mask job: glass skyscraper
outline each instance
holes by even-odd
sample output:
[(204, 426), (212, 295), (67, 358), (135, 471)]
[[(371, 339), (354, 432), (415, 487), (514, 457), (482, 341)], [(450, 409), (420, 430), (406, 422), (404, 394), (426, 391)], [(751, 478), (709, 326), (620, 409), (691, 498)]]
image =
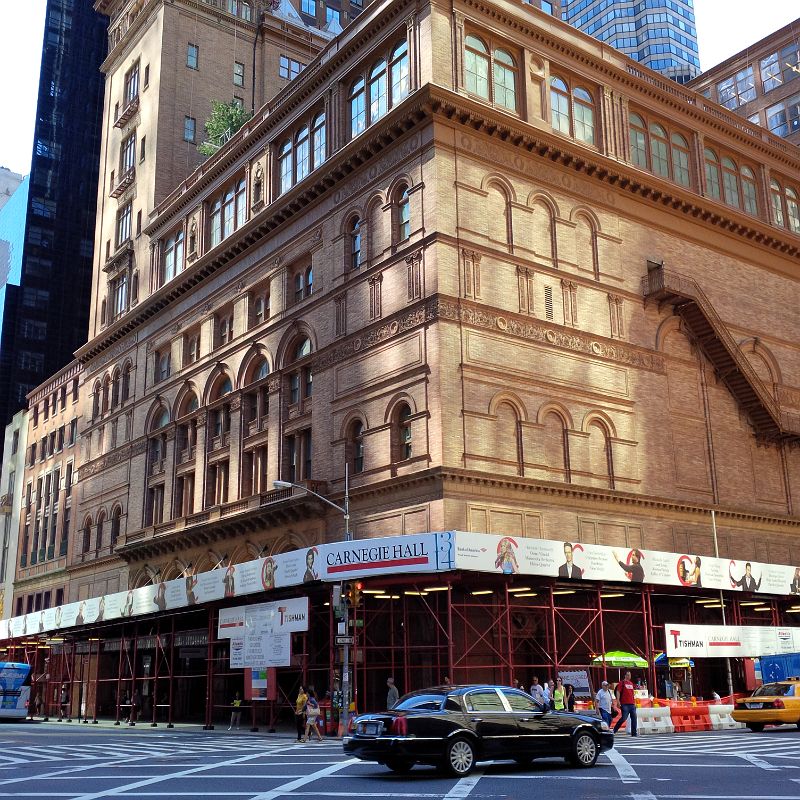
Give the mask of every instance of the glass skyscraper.
[(633, 2), (625, 0), (562, 0), (562, 18), (580, 30), (618, 49), (638, 62), (680, 83), (684, 83), (698, 75), (700, 70), (693, 4), (693, 0), (637, 0)]
[[(91, 289), (103, 95), (103, 77), (100, 68), (106, 53), (107, 19), (95, 11), (87, 0), (47, 0), (38, 96), (30, 176), (10, 199), (2, 212), (14, 232), (13, 250), (0, 255), (3, 265), (0, 302), (0, 420), (4, 427), (18, 409), (26, 407), (26, 394), (68, 363), (86, 339)], [(24, 239), (20, 241), (19, 227), (24, 216)]]

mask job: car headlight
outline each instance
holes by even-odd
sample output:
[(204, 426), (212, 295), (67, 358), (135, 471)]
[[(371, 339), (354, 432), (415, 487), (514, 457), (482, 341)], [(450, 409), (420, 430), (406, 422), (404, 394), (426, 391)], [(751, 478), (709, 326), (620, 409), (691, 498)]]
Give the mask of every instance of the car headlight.
[(610, 731), (611, 729), (609, 725), (604, 721), (602, 721), (601, 724), (601, 730), (604, 731)]

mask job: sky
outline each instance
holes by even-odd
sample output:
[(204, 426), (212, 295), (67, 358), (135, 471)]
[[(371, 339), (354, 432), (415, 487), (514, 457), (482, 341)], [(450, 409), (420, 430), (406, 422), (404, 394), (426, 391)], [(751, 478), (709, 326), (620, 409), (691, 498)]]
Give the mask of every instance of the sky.
[[(15, 109), (0, 127), (0, 165), (24, 174), (29, 171), (36, 106), (44, 16), (46, 0), (0, 0), (0, 29), (6, 32), (0, 52), (0, 109)], [(708, 69), (799, 17), (800, 7), (795, 0), (694, 0), (702, 69)], [(87, 3), (93, 0), (76, 0)]]

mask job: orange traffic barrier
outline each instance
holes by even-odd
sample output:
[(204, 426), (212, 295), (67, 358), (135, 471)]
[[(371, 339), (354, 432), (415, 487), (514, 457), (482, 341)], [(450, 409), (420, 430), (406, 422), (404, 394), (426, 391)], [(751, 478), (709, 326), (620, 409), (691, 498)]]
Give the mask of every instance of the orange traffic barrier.
[(676, 733), (712, 730), (710, 715), (707, 703), (699, 705), (686, 707), (677, 707), (673, 706), (670, 713), (671, 719)]

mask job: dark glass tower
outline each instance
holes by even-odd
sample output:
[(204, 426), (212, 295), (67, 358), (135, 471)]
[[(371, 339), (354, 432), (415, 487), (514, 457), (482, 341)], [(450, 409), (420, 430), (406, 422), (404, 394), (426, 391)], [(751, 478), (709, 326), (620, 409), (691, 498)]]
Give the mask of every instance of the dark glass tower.
[(700, 73), (700, 66), (693, 5), (693, 0), (562, 0), (562, 19), (570, 24), (619, 50), (640, 63), (680, 83), (685, 83)]
[(93, 10), (90, 0), (47, 0), (37, 108), (19, 289), (14, 289), (16, 303), (6, 296), (0, 340), (0, 416), (5, 427), (15, 412), (26, 405), (25, 394), (70, 361), (74, 351), (86, 341), (91, 288), (94, 234), (103, 104), (103, 78), (100, 68), (105, 55), (107, 19)]

